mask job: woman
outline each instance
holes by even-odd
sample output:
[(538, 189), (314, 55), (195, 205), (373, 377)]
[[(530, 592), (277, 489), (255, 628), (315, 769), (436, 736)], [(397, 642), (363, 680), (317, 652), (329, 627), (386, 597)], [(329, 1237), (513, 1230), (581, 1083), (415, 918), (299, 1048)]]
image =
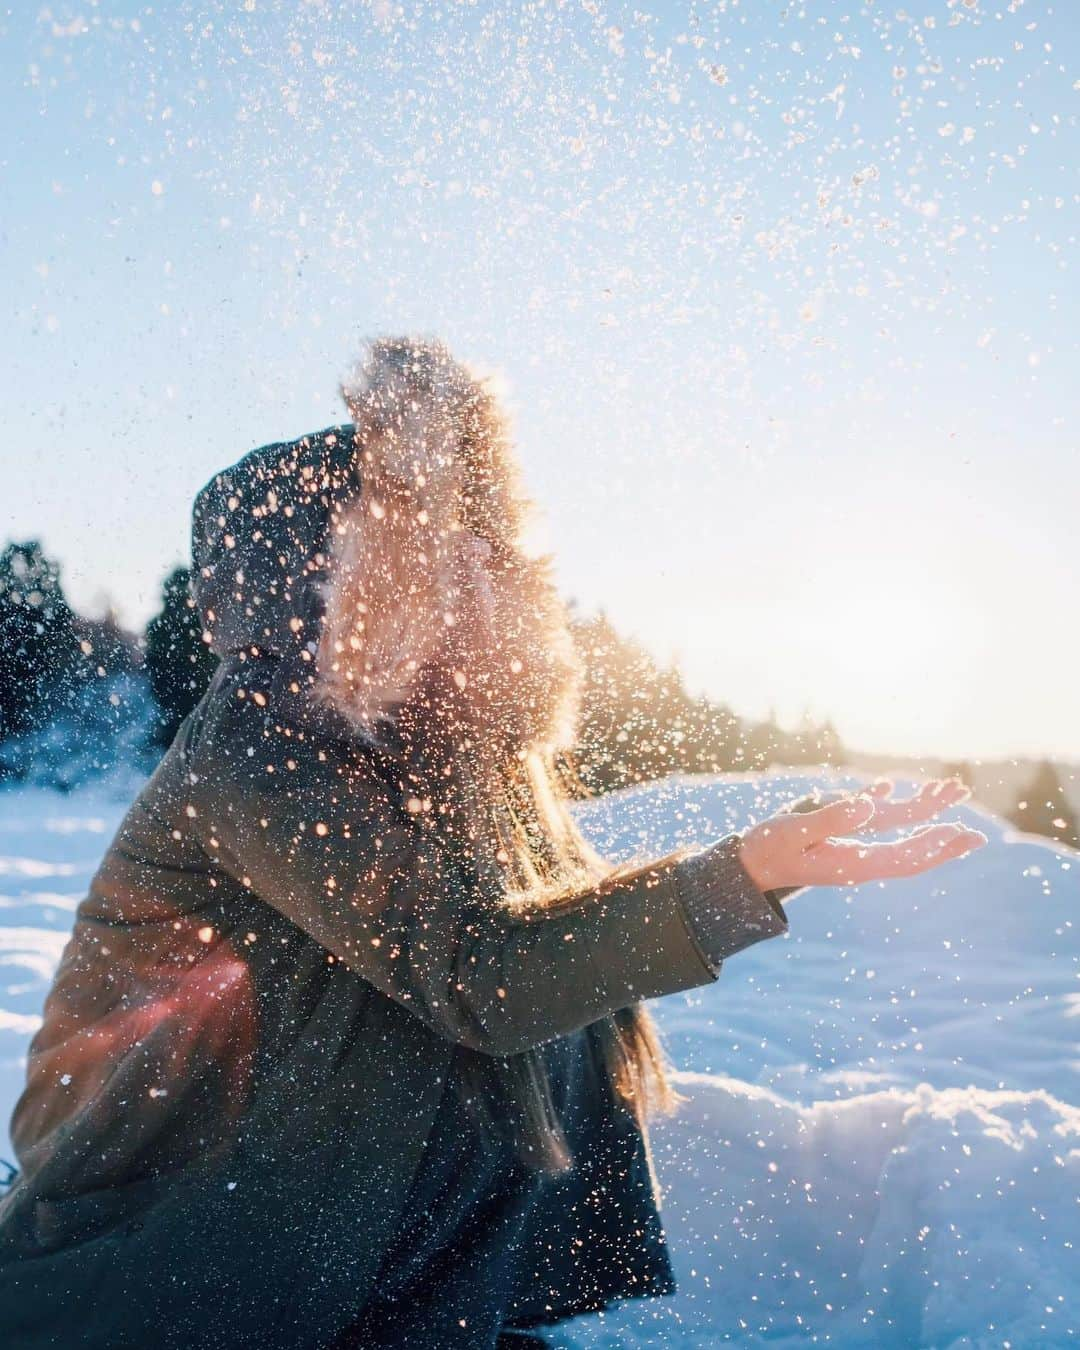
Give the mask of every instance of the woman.
[(254, 451), (199, 492), (193, 515), (194, 589), (208, 641), (222, 659), (210, 687), (126, 816), (80, 907), (37, 1033), (11, 1127), (21, 1172), (0, 1208), (0, 1340), (18, 1346), (193, 1347), (495, 1346), (519, 1332), (624, 1298), (673, 1289), (645, 1135), (648, 1110), (672, 1105), (661, 1049), (641, 1000), (714, 982), (726, 957), (787, 927), (779, 898), (797, 887), (913, 873), (974, 848), (984, 837), (958, 826), (926, 827), (898, 845), (837, 839), (866, 825), (923, 820), (961, 796), (958, 784), (934, 785), (903, 806), (861, 794), (643, 863), (612, 869), (575, 829), (556, 750), (573, 742), (577, 668), (546, 560), (527, 557), (520, 544), (525, 504), (496, 394), (434, 341), (378, 340), (343, 393), (353, 421), (315, 436)]

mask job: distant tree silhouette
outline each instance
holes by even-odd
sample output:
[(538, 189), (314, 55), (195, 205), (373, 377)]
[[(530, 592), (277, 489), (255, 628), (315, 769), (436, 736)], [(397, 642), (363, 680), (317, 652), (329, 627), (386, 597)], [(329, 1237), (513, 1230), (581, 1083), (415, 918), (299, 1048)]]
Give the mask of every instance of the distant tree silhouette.
[(791, 765), (838, 765), (845, 762), (845, 752), (839, 736), (830, 720), (817, 724), (805, 714), (799, 730), (788, 731), (778, 726), (774, 711), (770, 710), (770, 715), (766, 720), (750, 724), (744, 734), (745, 761), (741, 767), (760, 771), (772, 764)]
[(581, 781), (591, 792), (602, 792), (674, 773), (711, 773), (762, 769), (771, 764), (842, 763), (844, 751), (832, 723), (814, 724), (807, 716), (799, 732), (789, 733), (778, 726), (772, 711), (768, 719), (745, 726), (727, 705), (689, 694), (677, 666), (661, 667), (640, 643), (619, 634), (603, 611), (592, 617), (581, 617), (571, 604), (571, 632), (585, 671), (579, 738), (572, 757)]
[(62, 591), (58, 564), (47, 556), (39, 540), (8, 543), (0, 555), (0, 740), (41, 728), (68, 699), (83, 654), (75, 625), (75, 617)]
[(190, 569), (179, 565), (166, 577), (162, 590), (161, 610), (147, 625), (145, 640), (145, 661), (152, 691), (160, 710), (160, 717), (155, 727), (154, 738), (159, 745), (169, 746), (185, 716), (196, 706), (206, 689), (218, 662), (202, 639), (202, 627), (190, 593)]
[(1080, 832), (1076, 816), (1067, 799), (1059, 776), (1052, 762), (1044, 759), (1039, 763), (1027, 788), (1020, 793), (1009, 818), (1023, 830), (1043, 835), (1075, 848), (1080, 848)]
[(137, 640), (123, 628), (113, 610), (96, 620), (75, 614), (63, 593), (59, 567), (37, 540), (8, 543), (0, 554), (0, 781), (29, 780), (66, 790), (123, 760), (138, 759), (145, 736), (146, 699)]
[(837, 767), (845, 762), (846, 754), (841, 738), (831, 719), (827, 718), (820, 726), (813, 729), (809, 743), (812, 748), (812, 762), (822, 763)]
[(694, 730), (692, 764), (695, 772), (724, 772), (740, 767), (744, 757), (741, 721), (726, 704), (713, 702), (702, 696), (695, 700), (692, 724)]
[(585, 670), (579, 738), (573, 757), (582, 781), (592, 792), (602, 792), (674, 773), (717, 772), (745, 766), (740, 722), (727, 706), (690, 695), (676, 666), (661, 667), (638, 642), (620, 635), (603, 612), (591, 617), (571, 616), (571, 631)]
[(90, 619), (77, 614), (73, 615), (73, 626), (80, 646), (82, 673), (88, 678), (104, 679), (117, 674), (134, 672), (143, 666), (143, 654), (137, 637), (123, 627), (114, 608), (110, 606), (102, 619)]
[(744, 759), (740, 767), (749, 770), (759, 771), (773, 763), (779, 762), (783, 757), (782, 751), (783, 733), (770, 713), (769, 718), (750, 724), (743, 733), (742, 744)]
[(947, 761), (942, 767), (942, 774), (944, 778), (954, 777), (958, 778), (966, 785), (974, 790), (975, 784), (975, 776), (973, 766), (966, 760)]

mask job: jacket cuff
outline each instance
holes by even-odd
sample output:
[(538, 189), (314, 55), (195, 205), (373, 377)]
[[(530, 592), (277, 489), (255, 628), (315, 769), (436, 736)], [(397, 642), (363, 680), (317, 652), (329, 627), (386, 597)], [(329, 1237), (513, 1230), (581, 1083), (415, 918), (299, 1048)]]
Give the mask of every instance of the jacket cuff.
[[(788, 920), (775, 891), (761, 891), (747, 871), (740, 858), (741, 835), (736, 832), (681, 859), (675, 864), (673, 877), (676, 893), (698, 945), (717, 972), (722, 961), (759, 941), (788, 931)], [(779, 895), (802, 888), (782, 888)]]
[(796, 894), (800, 894), (810, 888), (805, 885), (795, 885), (771, 889), (763, 893), (771, 900), (777, 902), (786, 900)]

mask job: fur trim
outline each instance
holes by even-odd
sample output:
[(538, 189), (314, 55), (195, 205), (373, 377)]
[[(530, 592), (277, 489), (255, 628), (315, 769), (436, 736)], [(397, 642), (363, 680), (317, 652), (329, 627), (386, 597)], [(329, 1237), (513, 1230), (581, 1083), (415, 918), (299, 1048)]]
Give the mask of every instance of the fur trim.
[(342, 390), (356, 426), (363, 491), (332, 515), (328, 576), (323, 588), (324, 622), (316, 657), (317, 693), (367, 733), (424, 690), (443, 688), (453, 702), (455, 719), (476, 726), (485, 749), (501, 757), (537, 743), (566, 743), (573, 737), (579, 675), (563, 607), (551, 579), (550, 558), (528, 558), (518, 547), (528, 504), (522, 495), (504, 415), (489, 384), (456, 362), (440, 342), (395, 339), (378, 341)]

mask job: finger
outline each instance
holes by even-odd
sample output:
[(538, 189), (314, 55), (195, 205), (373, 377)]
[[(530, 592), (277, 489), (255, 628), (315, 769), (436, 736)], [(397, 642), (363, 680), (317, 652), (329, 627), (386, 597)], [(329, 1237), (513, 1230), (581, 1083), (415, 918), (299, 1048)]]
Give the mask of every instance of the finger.
[(876, 832), (884, 832), (898, 827), (914, 825), (930, 820), (942, 811), (964, 799), (967, 793), (962, 785), (953, 785), (947, 781), (933, 780), (922, 785), (911, 798), (877, 803), (874, 817), (867, 828)]
[[(932, 811), (926, 809), (924, 804), (929, 785), (925, 785), (917, 791), (915, 795), (906, 799), (893, 799), (890, 795), (895, 785), (890, 782), (887, 791), (874, 794), (875, 810), (873, 817), (861, 828), (861, 832), (870, 831), (879, 832), (891, 830), (907, 824), (913, 824), (927, 817)], [(873, 785), (869, 791), (874, 791)]]
[(921, 785), (910, 798), (896, 803), (898, 814), (897, 824), (913, 824), (930, 819), (942, 809), (948, 800), (940, 795), (941, 784), (935, 779)]
[(848, 798), (850, 794), (845, 790), (841, 789), (833, 790), (824, 790), (815, 785), (811, 792), (786, 803), (779, 808), (778, 814), (805, 813), (818, 809), (824, 805)]
[[(981, 831), (958, 825), (954, 827), (948, 826), (928, 827), (927, 835), (932, 836), (934, 831), (955, 828), (955, 834), (938, 845), (933, 843), (926, 845), (921, 843), (910, 849), (901, 852), (895, 862), (884, 862), (893, 869), (879, 879), (887, 879), (891, 876), (900, 877), (916, 875), (945, 863), (965, 856), (988, 843), (987, 836)], [(897, 849), (897, 844), (885, 846)]]
[(955, 823), (926, 827), (898, 841), (875, 843), (838, 839), (827, 840), (815, 847), (800, 860), (800, 872), (816, 879), (806, 881), (802, 884), (859, 884), (863, 882), (911, 876), (972, 851), (986, 843), (988, 839), (983, 833)]
[(940, 808), (948, 794), (944, 793), (945, 785), (943, 781), (934, 779), (923, 783), (909, 800), (909, 807), (914, 812), (923, 811), (930, 813)]
[(968, 799), (972, 794), (970, 788), (960, 780), (953, 778), (939, 783), (937, 790), (932, 800), (936, 810), (939, 811)]
[(944, 826), (929, 827), (902, 841), (874, 845), (860, 849), (850, 849), (847, 858), (834, 864), (843, 874), (846, 885), (911, 877), (971, 852), (985, 842), (985, 836)]
[(802, 847), (809, 847), (834, 835), (842, 835), (862, 827), (872, 818), (875, 811), (874, 801), (864, 793), (845, 797), (814, 810), (793, 814), (778, 824), (802, 842)]

